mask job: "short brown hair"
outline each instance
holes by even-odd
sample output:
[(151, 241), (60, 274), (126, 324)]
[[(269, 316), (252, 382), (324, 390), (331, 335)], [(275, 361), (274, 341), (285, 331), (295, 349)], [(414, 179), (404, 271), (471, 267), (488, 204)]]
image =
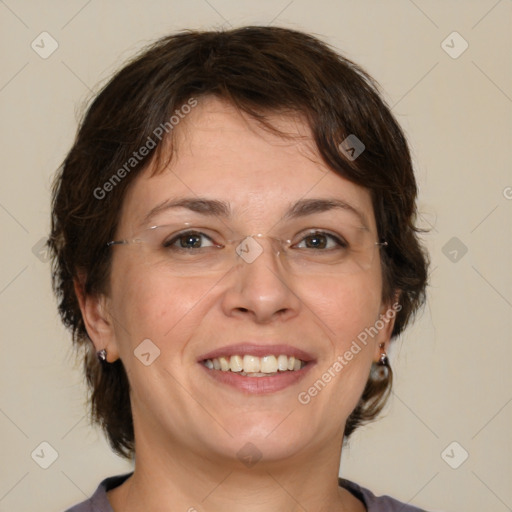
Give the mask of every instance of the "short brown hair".
[[(150, 138), (154, 140), (156, 127), (166, 127), (164, 141), (172, 140), (173, 128), (170, 117), (191, 99), (214, 95), (227, 101), (264, 124), (266, 114), (277, 112), (301, 115), (309, 124), (320, 155), (334, 172), (370, 191), (379, 235), (389, 244), (381, 253), (383, 276), (383, 300), (392, 303), (399, 290), (401, 308), (396, 317), (392, 335), (396, 336), (403, 330), (424, 301), (427, 278), (428, 258), (419, 241), (415, 222), (417, 189), (407, 142), (402, 131), (380, 95), (375, 81), (357, 65), (340, 55), (315, 37), (298, 31), (274, 27), (245, 27), (227, 31), (186, 31), (160, 39), (120, 70), (93, 100), (82, 121), (75, 141), (56, 177), (53, 193), (52, 228), (49, 244), (53, 257), (52, 278), (62, 320), (72, 331), (75, 346), (85, 348), (85, 372), (91, 395), (91, 418), (103, 427), (114, 450), (122, 456), (131, 457), (135, 449), (128, 380), (122, 361), (102, 365), (96, 359), (93, 345), (87, 335), (74, 287), (74, 280), (86, 275), (83, 287), (85, 294), (108, 293), (110, 253), (106, 245), (114, 236), (126, 190), (140, 172), (160, 157), (161, 140), (144, 156), (127, 168), (126, 163)], [(348, 419), (345, 429), (346, 439), (358, 425), (374, 419), (383, 407), (391, 388), (391, 374), (381, 382), (372, 371), (359, 403)], [(363, 142), (365, 149), (357, 159), (351, 159), (340, 148), (340, 142), (353, 133)]]

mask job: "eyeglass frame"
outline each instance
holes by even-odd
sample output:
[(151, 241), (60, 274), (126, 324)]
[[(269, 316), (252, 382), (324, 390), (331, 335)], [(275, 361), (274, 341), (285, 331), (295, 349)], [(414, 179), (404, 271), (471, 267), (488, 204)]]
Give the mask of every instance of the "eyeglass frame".
[[(198, 235), (202, 235), (210, 239), (215, 246), (220, 249), (225, 248), (228, 244), (233, 245), (238, 242), (234, 252), (247, 263), (252, 263), (263, 251), (263, 249), (254, 257), (249, 261), (239, 253), (244, 251), (238, 249), (243, 242), (248, 239), (252, 239), (256, 241), (257, 238), (268, 238), (279, 243), (284, 250), (285, 256), (288, 248), (285, 244), (291, 244), (292, 240), (288, 239), (283, 239), (270, 235), (266, 235), (261, 233), (246, 235), (240, 238), (226, 240), (221, 244), (216, 242), (200, 229), (196, 229), (190, 228), (190, 230), (176, 233), (176, 238), (181, 234), (186, 235), (189, 231)], [(172, 225), (166, 224), (162, 225), (154, 225), (143, 229), (138, 233), (134, 234), (132, 238), (126, 238), (107, 242), (106, 246), (110, 247), (121, 245), (142, 244), (148, 241), (136, 237), (141, 233), (150, 232), (156, 229), (169, 227)], [(336, 238), (343, 235), (335, 235), (321, 229), (311, 231), (310, 235), (327, 235)], [(376, 248), (387, 247), (389, 243), (385, 240), (372, 242), (371, 247)], [(282, 251), (278, 250), (274, 254), (279, 257)]]

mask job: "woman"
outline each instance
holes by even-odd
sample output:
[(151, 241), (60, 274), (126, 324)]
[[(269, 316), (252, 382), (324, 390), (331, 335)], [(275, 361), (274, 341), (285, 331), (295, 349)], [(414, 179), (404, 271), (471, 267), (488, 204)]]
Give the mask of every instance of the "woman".
[(390, 497), (376, 497), (368, 490), (338, 476), (342, 444), (357, 427), (377, 417), (390, 393), (392, 374), (386, 354), (391, 340), (401, 333), (424, 300), (427, 260), (413, 223), (417, 190), (405, 137), (367, 74), (311, 36), (282, 28), (249, 27), (223, 32), (184, 32), (160, 40), (116, 74), (90, 106), (54, 186), (52, 239), (54, 285), (64, 323), (71, 328), (76, 345), (83, 348), (93, 419), (103, 427), (115, 452), (135, 461), (134, 473), (104, 480), (90, 499), (70, 511), (299, 511), (418, 511)]

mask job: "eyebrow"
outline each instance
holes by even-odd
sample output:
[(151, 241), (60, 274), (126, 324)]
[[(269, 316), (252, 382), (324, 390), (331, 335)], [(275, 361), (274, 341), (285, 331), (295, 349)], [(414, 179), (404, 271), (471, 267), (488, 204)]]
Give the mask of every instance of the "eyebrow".
[(368, 221), (364, 213), (354, 206), (340, 199), (322, 199), (302, 199), (293, 204), (291, 208), (284, 214), (284, 220), (288, 220), (336, 209), (340, 209), (348, 211), (357, 216), (360, 221), (367, 230), (369, 227)]
[[(184, 208), (202, 215), (213, 216), (227, 218), (231, 216), (231, 209), (229, 203), (223, 201), (204, 198), (179, 198), (166, 200), (150, 210), (144, 218), (142, 223), (146, 223), (152, 218), (163, 211), (178, 208)], [(340, 199), (333, 199), (314, 198), (310, 199), (302, 199), (293, 204), (284, 215), (283, 220), (289, 220), (327, 211), (337, 209), (341, 209), (352, 213), (359, 219), (365, 229), (369, 229), (368, 219), (364, 213), (354, 206)]]
[(147, 223), (152, 218), (163, 211), (178, 208), (184, 208), (197, 213), (204, 215), (223, 217), (229, 217), (231, 214), (231, 210), (229, 204), (222, 201), (203, 198), (179, 198), (166, 200), (150, 210), (144, 218), (142, 223)]

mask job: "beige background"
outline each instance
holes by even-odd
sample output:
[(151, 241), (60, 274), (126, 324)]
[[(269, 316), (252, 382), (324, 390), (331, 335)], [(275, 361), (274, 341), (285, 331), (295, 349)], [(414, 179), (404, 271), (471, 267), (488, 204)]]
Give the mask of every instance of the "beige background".
[[(433, 510), (475, 512), (512, 510), (512, 347), (512, 174), (510, 170), (512, 139), (512, 63), (510, 56), (512, 33), (512, 4), (511, 0), (436, 1), (414, 0), (370, 1), (286, 0), (262, 1), (208, 0), (135, 2), (87, 0), (48, 1), (0, 0), (0, 47), (3, 55), (0, 76), (1, 161), (0, 214), (1, 229), (0, 302), (1, 355), (0, 364), (0, 511), (61, 511), (92, 493), (101, 478), (127, 471), (130, 467), (111, 453), (100, 433), (86, 425), (81, 369), (74, 363), (68, 334), (60, 325), (50, 287), (49, 266), (38, 247), (49, 228), (49, 191), (51, 178), (72, 142), (81, 105), (122, 62), (150, 40), (182, 28), (210, 28), (257, 24), (273, 24), (303, 29), (320, 36), (366, 68), (380, 82), (395, 113), (410, 137), (420, 188), (421, 224), (432, 228), (425, 237), (433, 262), (428, 304), (418, 322), (396, 343), (391, 355), (396, 377), (395, 391), (383, 419), (357, 432), (342, 458), (341, 474), (372, 489)], [(48, 469), (42, 469), (30, 455), (44, 440), (58, 452), (58, 457)], [(58, 49), (44, 60), (30, 45), (45, 30), (58, 42)], [(456, 30), (470, 46), (456, 59), (465, 42), (449, 34)], [(464, 449), (470, 457), (454, 470), (463, 459)]]

